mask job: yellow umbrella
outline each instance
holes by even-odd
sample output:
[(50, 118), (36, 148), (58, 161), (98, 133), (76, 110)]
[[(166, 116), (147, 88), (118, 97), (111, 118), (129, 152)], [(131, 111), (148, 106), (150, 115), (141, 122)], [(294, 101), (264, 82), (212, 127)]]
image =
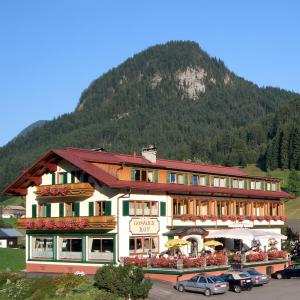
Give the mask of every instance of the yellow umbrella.
[(170, 248), (178, 248), (186, 245), (190, 245), (192, 243), (186, 240), (178, 239), (174, 239), (172, 240), (168, 240), (170, 241), (166, 242), (165, 247)]
[(223, 246), (223, 245), (222, 243), (215, 240), (211, 240), (206, 242), (205, 241), (204, 246), (210, 247)]

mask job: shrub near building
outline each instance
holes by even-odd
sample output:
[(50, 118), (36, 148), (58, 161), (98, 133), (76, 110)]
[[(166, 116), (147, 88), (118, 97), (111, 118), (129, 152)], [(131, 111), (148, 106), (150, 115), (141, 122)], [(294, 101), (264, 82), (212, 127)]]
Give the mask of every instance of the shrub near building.
[(148, 294), (152, 286), (152, 284), (149, 279), (145, 279), (143, 270), (139, 267), (136, 267), (132, 265), (127, 265), (123, 266), (105, 266), (97, 270), (95, 277), (95, 285), (100, 289), (108, 291), (114, 293), (127, 299), (144, 299), (148, 297)]

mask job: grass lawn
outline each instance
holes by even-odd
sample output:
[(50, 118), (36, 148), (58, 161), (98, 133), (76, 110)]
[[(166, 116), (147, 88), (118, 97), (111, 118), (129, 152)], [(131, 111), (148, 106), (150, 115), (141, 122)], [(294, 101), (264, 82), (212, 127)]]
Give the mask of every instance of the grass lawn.
[(25, 250), (23, 249), (18, 249), (0, 248), (0, 272), (3, 271), (20, 271), (24, 269), (25, 269)]

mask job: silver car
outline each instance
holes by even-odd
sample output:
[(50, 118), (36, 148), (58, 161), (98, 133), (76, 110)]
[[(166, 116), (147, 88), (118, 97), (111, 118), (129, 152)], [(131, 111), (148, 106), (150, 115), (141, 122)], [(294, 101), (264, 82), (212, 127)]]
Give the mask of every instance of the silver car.
[(191, 291), (203, 293), (206, 296), (210, 296), (213, 294), (220, 294), (224, 293), (228, 291), (229, 287), (228, 283), (224, 281), (221, 277), (215, 276), (197, 275), (188, 280), (180, 281), (177, 282), (175, 286), (178, 291), (182, 292), (187, 291)]
[(257, 286), (269, 283), (270, 280), (268, 276), (259, 272), (254, 269), (244, 269), (241, 271), (243, 271), (247, 272), (250, 276), (252, 280), (253, 284), (253, 286)]

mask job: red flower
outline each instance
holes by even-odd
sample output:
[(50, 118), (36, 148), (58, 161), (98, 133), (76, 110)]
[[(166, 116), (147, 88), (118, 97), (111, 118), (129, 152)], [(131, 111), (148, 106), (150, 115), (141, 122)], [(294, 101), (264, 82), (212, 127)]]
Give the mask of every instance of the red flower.
[(66, 226), (64, 222), (60, 221), (56, 221), (55, 223), (55, 227), (58, 229), (62, 229), (66, 228)]
[(280, 219), (279, 216), (274, 216), (272, 217), (274, 221), (278, 221)]
[(199, 217), (201, 219), (199, 220), (205, 221), (209, 218), (208, 217), (207, 215), (203, 215)]
[(45, 228), (48, 229), (53, 229), (55, 225), (54, 222), (50, 221), (46, 221), (44, 225)]
[(245, 216), (239, 216), (238, 215), (237, 220), (241, 222), (245, 220)]
[(267, 254), (268, 254), (268, 258), (271, 259), (285, 259), (287, 256), (287, 252), (282, 250), (269, 250)]
[(266, 221), (270, 222), (272, 218), (271, 216), (266, 216), (265, 219)]
[(214, 221), (215, 221), (219, 218), (215, 215), (213, 216), (211, 216), (211, 220)]
[(257, 219), (260, 223), (261, 222), (264, 220), (264, 217), (262, 216), (258, 216)]
[(223, 222), (224, 220), (224, 222), (229, 220), (229, 216), (225, 215), (224, 214), (221, 218)]
[(88, 220), (86, 219), (81, 219), (77, 222), (77, 226), (80, 228), (78, 229), (84, 229), (88, 224)]
[(252, 221), (254, 221), (258, 218), (256, 216), (252, 215), (251, 214), (250, 219)]
[(280, 216), (280, 220), (284, 222), (286, 221), (286, 216)]
[(34, 227), (34, 222), (32, 221), (27, 221), (25, 224), (26, 229), (33, 229)]
[(233, 216), (233, 215), (228, 218), (232, 221), (236, 221), (236, 216)]
[(34, 225), (36, 227), (34, 228), (41, 229), (43, 228), (45, 224), (43, 220), (37, 220)]
[(252, 262), (265, 261), (267, 257), (267, 254), (261, 251), (259, 252), (250, 254), (246, 256), (246, 260), (249, 262)]

